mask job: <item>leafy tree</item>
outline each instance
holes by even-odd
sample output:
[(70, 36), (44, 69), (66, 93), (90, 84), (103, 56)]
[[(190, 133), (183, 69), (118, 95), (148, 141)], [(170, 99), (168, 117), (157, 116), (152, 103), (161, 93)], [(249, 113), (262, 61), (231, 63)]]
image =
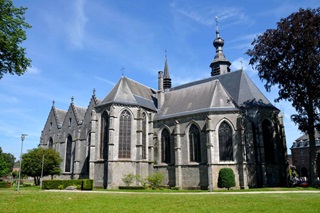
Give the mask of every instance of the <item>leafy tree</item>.
[(21, 172), (26, 175), (33, 177), (35, 185), (39, 185), (40, 184), (40, 180), (42, 167), (42, 158), (44, 154), (44, 159), (43, 176), (54, 175), (58, 175), (61, 173), (60, 164), (62, 160), (59, 154), (59, 153), (52, 149), (46, 149), (39, 147), (41, 148), (37, 148), (30, 150), (28, 150), (28, 152), (22, 156), (22, 167)]
[(19, 45), (26, 39), (26, 34), (25, 30), (32, 27), (25, 21), (24, 14), (27, 8), (19, 7), (20, 8), (15, 8), (11, 0), (0, 0), (0, 80), (5, 73), (21, 75), (25, 72), (28, 67), (30, 67), (31, 60), (26, 57), (25, 49)]
[(221, 188), (227, 188), (228, 190), (232, 187), (236, 186), (235, 180), (235, 176), (233, 170), (230, 168), (222, 168), (221, 170), (220, 168), (218, 179), (218, 187)]
[(3, 176), (8, 175), (12, 170), (14, 164), (15, 158), (12, 154), (8, 153), (4, 153), (3, 154), (2, 149), (0, 146), (0, 179)]
[(316, 157), (315, 142), (315, 128), (319, 129), (320, 123), (319, 109), (320, 105), (320, 67), (319, 63), (320, 59), (320, 8), (314, 9), (301, 9), (297, 12), (290, 15), (286, 18), (281, 19), (277, 24), (277, 29), (269, 29), (261, 35), (258, 36), (251, 44), (255, 46), (246, 52), (251, 58), (249, 63), (257, 70), (260, 78), (266, 81), (265, 86), (266, 90), (270, 91), (272, 86), (277, 86), (279, 90), (278, 95), (280, 96), (274, 101), (286, 100), (291, 102), (298, 114), (291, 115), (291, 119), (298, 124), (298, 128), (303, 132), (309, 134), (310, 146), (309, 179), (313, 184), (315, 178), (316, 170), (315, 155)]

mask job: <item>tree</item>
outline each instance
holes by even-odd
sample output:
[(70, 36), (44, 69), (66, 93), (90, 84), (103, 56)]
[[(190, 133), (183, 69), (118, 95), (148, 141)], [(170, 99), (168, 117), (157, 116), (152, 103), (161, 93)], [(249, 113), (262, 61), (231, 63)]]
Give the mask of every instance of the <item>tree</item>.
[(15, 158), (12, 154), (8, 153), (4, 153), (3, 154), (2, 149), (0, 146), (0, 178), (9, 174), (12, 170), (14, 164)]
[(0, 80), (5, 73), (21, 75), (25, 72), (28, 67), (30, 67), (31, 60), (26, 57), (26, 53), (25, 49), (19, 45), (26, 39), (26, 34), (25, 30), (32, 27), (25, 21), (24, 14), (27, 8), (19, 7), (20, 8), (15, 8), (11, 0), (0, 0)]
[(54, 175), (58, 175), (61, 173), (60, 164), (62, 160), (59, 154), (59, 153), (52, 149), (47, 149), (43, 148), (39, 147), (41, 148), (37, 148), (30, 150), (25, 154), (23, 154), (22, 159), (22, 167), (21, 172), (26, 175), (34, 178), (34, 182), (36, 186), (40, 184), (40, 180), (42, 167), (42, 159), (44, 155), (44, 157), (43, 176)]
[(221, 188), (227, 188), (228, 190), (232, 187), (236, 186), (235, 180), (235, 176), (233, 170), (230, 168), (222, 168), (221, 170), (220, 168), (218, 179), (218, 187)]
[(320, 63), (320, 8), (314, 9), (301, 9), (297, 12), (290, 15), (286, 18), (281, 19), (277, 24), (277, 29), (269, 29), (261, 35), (258, 36), (251, 44), (255, 46), (246, 52), (251, 58), (249, 63), (256, 69), (261, 80), (266, 80), (265, 87), (268, 93), (273, 85), (279, 88), (278, 97), (275, 101), (286, 100), (291, 102), (298, 114), (291, 115), (291, 119), (298, 124), (298, 128), (303, 132), (309, 134), (310, 146), (309, 179), (314, 184), (316, 171), (315, 158), (316, 154), (315, 145), (315, 129), (319, 129), (320, 125), (319, 106), (320, 108)]

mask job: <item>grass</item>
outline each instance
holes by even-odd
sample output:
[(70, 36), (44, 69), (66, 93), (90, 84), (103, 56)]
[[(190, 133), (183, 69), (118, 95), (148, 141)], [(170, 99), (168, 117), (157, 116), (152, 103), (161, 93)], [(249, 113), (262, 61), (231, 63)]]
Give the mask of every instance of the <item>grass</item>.
[[(159, 193), (131, 193), (127, 194), (121, 193), (112, 193), (115, 191), (110, 191), (110, 193), (74, 193), (43, 191), (36, 187), (25, 187), (18, 192), (13, 189), (0, 189), (0, 212), (91, 212), (185, 212), (281, 212), (317, 212), (320, 208), (320, 193), (309, 193), (303, 189), (296, 189), (297, 193), (281, 194), (276, 193), (268, 194), (227, 194), (217, 193), (213, 194), (207, 193), (182, 193), (179, 191), (176, 193), (162, 193), (170, 190), (151, 190)], [(241, 190), (242, 193), (247, 190)], [(268, 192), (273, 190), (264, 190)]]

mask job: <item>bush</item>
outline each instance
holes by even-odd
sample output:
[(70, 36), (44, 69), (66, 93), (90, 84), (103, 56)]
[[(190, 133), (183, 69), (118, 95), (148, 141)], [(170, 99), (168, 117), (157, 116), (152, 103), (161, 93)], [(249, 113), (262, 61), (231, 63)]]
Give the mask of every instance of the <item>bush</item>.
[(123, 176), (122, 180), (125, 184), (126, 186), (130, 186), (133, 182), (136, 177), (135, 175), (130, 173), (131, 174), (124, 175), (124, 178)]
[(159, 172), (155, 172), (157, 173), (154, 173), (149, 176), (148, 176), (147, 180), (148, 180), (151, 186), (151, 188), (159, 188), (159, 187), (162, 182), (163, 178), (163, 174)]
[(11, 183), (9, 182), (2, 182), (1, 180), (0, 184), (0, 188), (11, 188)]
[(233, 170), (230, 168), (221, 168), (219, 172), (218, 183), (218, 187), (221, 188), (227, 188), (228, 190), (232, 187), (236, 186), (235, 180), (235, 176)]
[(42, 187), (42, 189), (64, 189), (68, 187), (69, 186), (80, 186), (78, 187), (82, 190), (92, 190), (93, 186), (93, 180), (87, 179), (81, 179), (77, 180), (43, 180)]
[(83, 183), (82, 186), (82, 190), (92, 190), (93, 188), (93, 180), (91, 179), (82, 179)]

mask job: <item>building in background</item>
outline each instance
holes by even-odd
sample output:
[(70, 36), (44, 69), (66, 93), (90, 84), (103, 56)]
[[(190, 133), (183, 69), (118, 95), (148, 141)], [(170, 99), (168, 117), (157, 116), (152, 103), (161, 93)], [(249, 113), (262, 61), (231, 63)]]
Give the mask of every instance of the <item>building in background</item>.
[[(303, 177), (308, 177), (309, 171), (309, 137), (307, 134), (300, 137), (294, 141), (292, 147), (291, 146), (292, 163), (296, 168), (296, 170), (302, 178)], [(315, 135), (316, 155), (316, 159), (318, 176), (320, 176), (320, 159), (318, 156), (320, 152), (320, 135), (318, 131), (315, 131)]]

